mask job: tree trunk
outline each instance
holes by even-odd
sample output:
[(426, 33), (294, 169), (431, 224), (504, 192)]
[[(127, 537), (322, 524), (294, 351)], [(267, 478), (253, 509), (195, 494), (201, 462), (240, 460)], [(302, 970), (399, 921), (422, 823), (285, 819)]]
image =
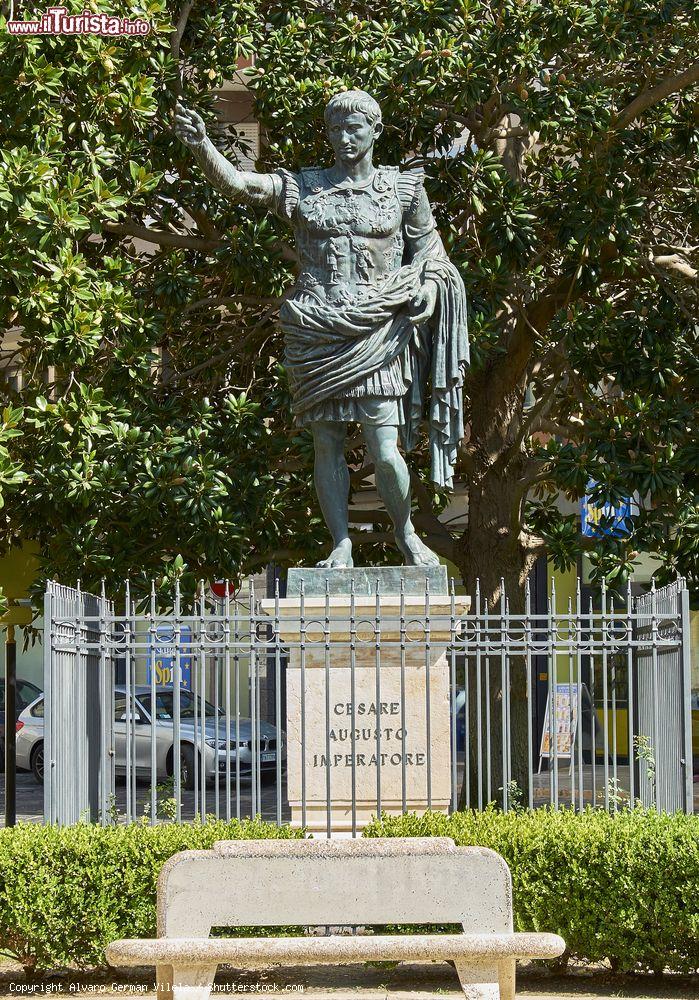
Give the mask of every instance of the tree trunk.
[[(517, 800), (526, 804), (529, 788), (528, 745), (528, 711), (525, 658), (513, 656), (504, 661), (499, 649), (504, 631), (502, 613), (506, 605), (510, 615), (522, 615), (525, 603), (525, 585), (535, 557), (524, 545), (520, 533), (520, 471), (515, 463), (496, 474), (491, 468), (482, 475), (473, 475), (469, 490), (468, 528), (460, 542), (460, 566), (467, 589), (472, 599), (472, 613), (478, 614), (481, 622), (481, 641), (485, 638), (483, 623), (486, 609), (489, 615), (488, 634), (491, 644), (499, 648), (494, 654), (469, 657), (466, 668), (469, 687), (469, 796), (465, 776), (460, 799), (461, 807), (494, 801), (503, 805), (503, 787), (509, 783), (508, 796), (510, 807)], [(503, 716), (503, 666), (509, 674), (509, 697)], [(480, 714), (477, 708), (480, 688)]]

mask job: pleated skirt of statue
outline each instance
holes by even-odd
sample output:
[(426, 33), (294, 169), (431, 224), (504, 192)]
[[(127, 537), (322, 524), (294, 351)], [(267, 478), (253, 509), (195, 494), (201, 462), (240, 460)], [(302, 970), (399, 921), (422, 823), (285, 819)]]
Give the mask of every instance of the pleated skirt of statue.
[(356, 422), (376, 426), (402, 426), (403, 422), (402, 408), (398, 405), (408, 388), (403, 377), (401, 359), (397, 356), (379, 369), (330, 399), (322, 401), (300, 414), (295, 415), (295, 423), (301, 427), (320, 422), (334, 422), (343, 423)]

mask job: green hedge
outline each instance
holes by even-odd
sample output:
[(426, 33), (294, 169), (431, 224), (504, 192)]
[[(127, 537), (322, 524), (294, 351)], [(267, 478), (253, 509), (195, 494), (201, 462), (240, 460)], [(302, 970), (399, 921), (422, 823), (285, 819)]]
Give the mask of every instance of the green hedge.
[(156, 881), (162, 865), (172, 855), (184, 849), (207, 849), (220, 839), (293, 838), (303, 834), (263, 822), (211, 821), (205, 823), (165, 824), (152, 827), (140, 824), (106, 828), (85, 824), (63, 827), (22, 824), (13, 829), (0, 829), (0, 952), (19, 961), (27, 971), (74, 965), (80, 967), (105, 966), (104, 948), (110, 941), (125, 937), (153, 937), (156, 932)]
[(689, 974), (699, 969), (699, 817), (636, 810), (609, 814), (591, 809), (579, 815), (569, 810), (538, 809), (505, 814), (493, 810), (445, 815), (385, 817), (364, 831), (369, 836), (451, 836), (457, 844), (488, 846), (503, 855), (512, 872), (516, 930), (557, 932), (565, 939), (571, 957), (595, 963), (607, 959), (618, 972), (670, 970)]
[[(597, 810), (580, 814), (542, 809), (505, 815), (496, 811), (385, 818), (364, 831), (367, 836), (450, 836), (459, 844), (489, 846), (505, 856), (513, 875), (516, 930), (549, 930), (563, 935), (573, 958), (596, 962), (607, 959), (617, 971), (696, 971), (699, 967), (699, 818), (639, 811), (608, 815)], [(217, 839), (298, 837), (302, 834), (261, 822), (210, 822), (203, 824), (136, 825), (103, 829), (85, 824), (65, 829), (28, 824), (0, 832), (0, 951), (20, 961), (29, 971), (67, 966), (104, 966), (104, 945), (117, 938), (154, 936), (156, 926), (155, 905), (156, 879), (164, 861), (179, 850), (210, 847)]]

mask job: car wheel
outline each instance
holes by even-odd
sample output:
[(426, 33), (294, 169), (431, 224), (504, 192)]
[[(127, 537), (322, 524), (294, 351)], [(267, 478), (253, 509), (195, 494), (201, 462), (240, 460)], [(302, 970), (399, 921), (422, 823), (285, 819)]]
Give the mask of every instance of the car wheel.
[(181, 748), (180, 761), (180, 778), (182, 787), (188, 790), (194, 789), (195, 775), (195, 766), (194, 751), (192, 747), (186, 746)]
[(43, 742), (39, 742), (33, 750), (31, 756), (31, 770), (35, 780), (39, 784), (43, 785), (44, 781), (44, 749)]

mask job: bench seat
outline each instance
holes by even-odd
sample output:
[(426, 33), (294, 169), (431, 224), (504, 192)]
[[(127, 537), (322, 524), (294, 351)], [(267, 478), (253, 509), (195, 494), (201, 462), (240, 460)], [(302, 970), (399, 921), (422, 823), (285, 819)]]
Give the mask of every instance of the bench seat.
[(551, 959), (560, 956), (566, 947), (563, 939), (554, 933), (517, 933), (475, 934), (336, 935), (299, 937), (194, 939), (190, 938), (126, 939), (110, 943), (106, 952), (109, 963), (116, 966), (167, 965), (207, 965), (225, 963), (240, 968), (256, 968), (265, 963), (280, 963), (292, 965), (349, 964), (367, 961), (436, 961), (522, 959)]

